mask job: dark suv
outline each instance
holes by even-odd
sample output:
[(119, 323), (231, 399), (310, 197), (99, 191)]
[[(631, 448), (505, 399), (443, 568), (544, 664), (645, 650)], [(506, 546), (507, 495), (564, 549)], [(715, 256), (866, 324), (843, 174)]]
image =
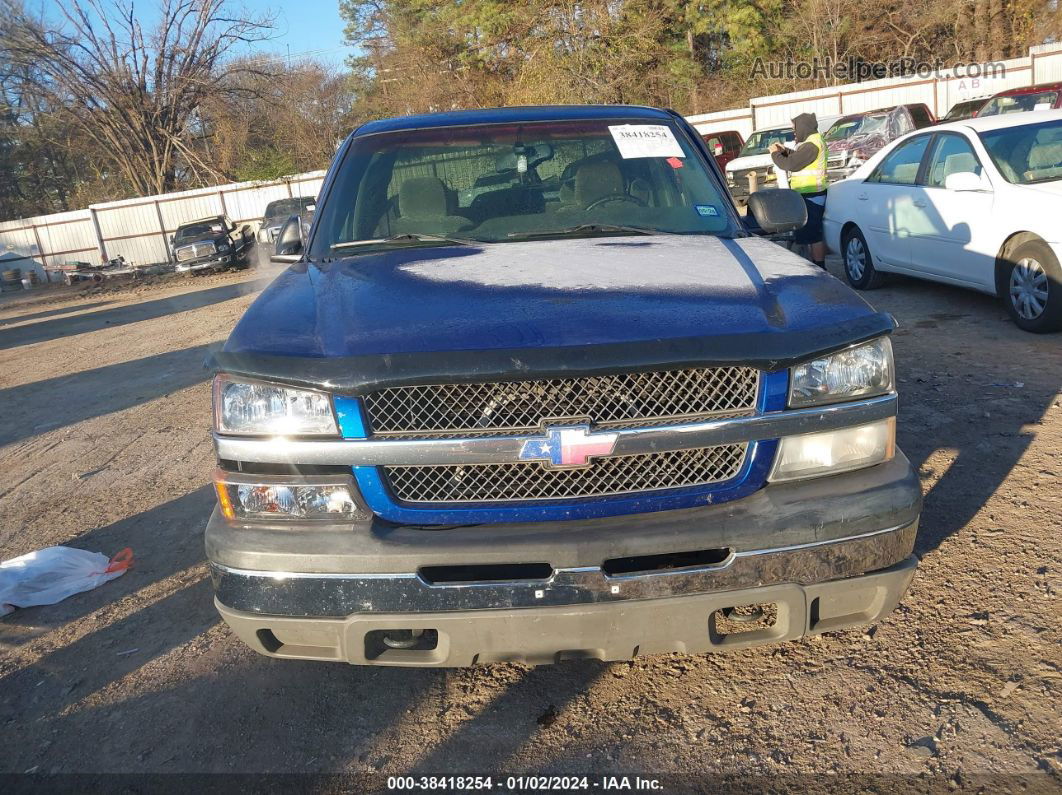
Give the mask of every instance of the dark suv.
[(254, 236), (250, 227), (246, 225), (239, 229), (227, 216), (215, 216), (182, 224), (171, 237), (177, 272), (192, 274), (230, 269), (243, 269), (248, 267), (250, 249), (254, 243)]
[(272, 246), (283, 225), (291, 216), (296, 215), (308, 222), (312, 218), (316, 197), (310, 196), (302, 196), (277, 200), (269, 203), (264, 211), (263, 216), (257, 235), (258, 242), (264, 244)]

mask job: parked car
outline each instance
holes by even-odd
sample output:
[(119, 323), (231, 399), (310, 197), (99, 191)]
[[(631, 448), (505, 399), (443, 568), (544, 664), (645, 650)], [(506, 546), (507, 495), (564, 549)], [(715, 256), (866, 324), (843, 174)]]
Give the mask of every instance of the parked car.
[(261, 244), (272, 246), (283, 224), (293, 215), (312, 217), (312, 213), (317, 197), (304, 196), (275, 200), (267, 205), (257, 233), (257, 241)]
[(254, 235), (250, 226), (246, 225), (239, 229), (228, 217), (219, 215), (182, 224), (171, 237), (177, 272), (193, 274), (230, 269), (243, 269), (248, 267), (250, 261), (249, 254), (254, 242)]
[(975, 117), (988, 101), (988, 96), (960, 101), (954, 104), (940, 121), (942, 123), (952, 122)]
[[(267, 656), (390, 665), (458, 666), (516, 660), (537, 664), (572, 658), (626, 659), (643, 654), (739, 648), (876, 621), (891, 610), (911, 581), (921, 496), (917, 475), (895, 444), (895, 381), (890, 343), (892, 316), (874, 311), (843, 282), (745, 229), (698, 133), (675, 112), (620, 105), (459, 111), (367, 122), (349, 137), (326, 175), (308, 239), (289, 221), (277, 241), (278, 259), (293, 263), (251, 305), (213, 361), (217, 507), (206, 528), (206, 549), (220, 613), (240, 638)], [(769, 190), (751, 196), (749, 212), (766, 234), (798, 228), (806, 219), (805, 202), (792, 190)], [(463, 192), (515, 161), (515, 174), (464, 205)], [(572, 165), (572, 194), (550, 183)]]
[(755, 173), (759, 186), (776, 187), (776, 177), (769, 149), (772, 143), (779, 142), (792, 148), (795, 139), (792, 125), (756, 131), (746, 140), (737, 157), (727, 163), (725, 171), (729, 190), (732, 197), (741, 207), (747, 203), (749, 193), (749, 175)]
[(998, 93), (988, 100), (979, 112), (977, 116), (989, 116), (1020, 112), (1045, 110), (1062, 108), (1062, 82), (1057, 82), (1007, 90)]
[(714, 157), (720, 169), (725, 170), (726, 165), (737, 156), (744, 144), (744, 139), (738, 131), (723, 131), (706, 134), (702, 136), (710, 152)]
[(909, 104), (841, 117), (824, 136), (828, 149), (827, 167), (831, 180), (843, 179), (853, 172), (889, 142), (913, 130), (931, 126), (937, 122), (925, 104)]
[(1062, 329), (1062, 228), (1057, 221), (1062, 214), (1062, 111), (986, 116), (938, 126), (900, 139), (861, 168), (854, 176), (829, 187), (824, 226), (827, 245), (843, 255), (847, 281), (859, 290), (880, 287), (886, 275), (895, 272), (973, 289), (999, 296), (1016, 324), (1027, 331), (1044, 332)]

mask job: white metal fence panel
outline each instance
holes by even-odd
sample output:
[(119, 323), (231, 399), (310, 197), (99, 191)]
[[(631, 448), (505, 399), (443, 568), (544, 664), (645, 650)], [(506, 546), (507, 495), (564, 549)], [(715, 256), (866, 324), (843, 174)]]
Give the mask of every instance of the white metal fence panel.
[(247, 224), (251, 225), (256, 229), (266, 206), (272, 201), (289, 197), (288, 183), (277, 185), (273, 184), (265, 185), (257, 185), (239, 188), (224, 192), (224, 201), (229, 217), (239, 225)]
[(291, 186), (294, 196), (310, 196), (317, 197), (323, 184), (324, 171), (313, 174), (307, 174), (293, 180)]
[(25, 276), (31, 270), (36, 271), (40, 280), (46, 280), (46, 272), (44, 268), (77, 261), (97, 261), (99, 246), (89, 209), (73, 211), (0, 223), (0, 266), (4, 270), (19, 268)]
[(743, 138), (748, 138), (753, 131), (752, 113), (749, 108), (740, 109), (688, 116), (687, 119), (701, 135), (733, 130), (739, 132)]

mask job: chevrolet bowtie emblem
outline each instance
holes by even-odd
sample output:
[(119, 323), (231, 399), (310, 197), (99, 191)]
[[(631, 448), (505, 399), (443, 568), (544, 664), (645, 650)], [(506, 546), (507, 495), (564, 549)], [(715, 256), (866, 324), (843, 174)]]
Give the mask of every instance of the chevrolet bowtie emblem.
[(541, 461), (549, 468), (572, 468), (589, 466), (589, 458), (612, 455), (618, 437), (618, 433), (591, 433), (588, 424), (579, 426), (548, 428), (544, 438), (532, 438), (524, 442), (519, 457), (521, 461)]

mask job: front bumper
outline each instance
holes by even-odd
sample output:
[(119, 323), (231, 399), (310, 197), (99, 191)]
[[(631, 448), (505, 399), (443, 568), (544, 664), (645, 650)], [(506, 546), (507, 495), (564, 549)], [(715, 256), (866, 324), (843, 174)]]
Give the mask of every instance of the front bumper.
[(231, 265), (233, 261), (233, 255), (229, 254), (224, 256), (178, 263), (175, 267), (175, 272), (198, 272), (202, 271), (222, 269)]
[[(347, 526), (257, 526), (228, 523), (215, 512), (207, 528), (206, 543), (221, 614), (239, 636), (260, 652), (273, 656), (383, 664), (455, 666), (512, 658), (537, 663), (574, 655), (616, 659), (660, 651), (700, 651), (781, 640), (875, 620), (890, 611), (909, 583), (915, 564), (911, 559), (922, 495), (910, 464), (900, 452), (891, 462), (859, 471), (805, 481), (771, 484), (743, 500), (697, 508), (590, 520), (427, 529), (395, 526), (373, 519)], [(432, 566), (547, 564), (550, 574), (539, 579), (434, 584), (421, 574)], [(720, 552), (718, 564), (608, 576), (607, 561), (711, 549)], [(730, 634), (713, 629), (715, 610), (762, 602), (777, 604), (776, 623), (755, 632)], [(375, 650), (369, 639), (381, 630), (430, 628), (438, 632), (438, 646), (426, 651)]]
[[(622, 600), (552, 607), (450, 611), (430, 613), (364, 613), (336, 619), (265, 616), (232, 609), (215, 600), (219, 613), (238, 636), (258, 652), (273, 657), (401, 666), (462, 667), (506, 660), (542, 665), (568, 659), (622, 660), (649, 654), (675, 652), (691, 654), (751, 647), (874, 622), (891, 612), (910, 584), (917, 563), (912, 556), (887, 569), (856, 577), (803, 586), (793, 583), (647, 600)], [(727, 611), (756, 605), (771, 611), (773, 620), (747, 630), (727, 622)], [(390, 648), (379, 639), (394, 630), (424, 631), (433, 640), (420, 649)]]

